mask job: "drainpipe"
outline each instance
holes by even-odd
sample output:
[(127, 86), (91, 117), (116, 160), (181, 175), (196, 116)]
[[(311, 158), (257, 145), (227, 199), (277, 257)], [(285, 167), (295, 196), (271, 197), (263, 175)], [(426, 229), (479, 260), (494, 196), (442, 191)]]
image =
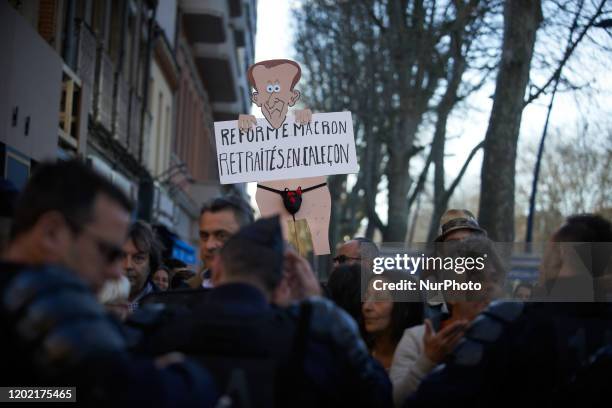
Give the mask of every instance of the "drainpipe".
[(76, 71), (76, 51), (75, 8), (75, 4), (74, 0), (67, 0), (66, 5), (66, 13), (65, 17), (66, 21), (64, 33), (64, 41), (62, 49), (62, 53), (65, 63), (74, 71)]
[[(153, 47), (157, 36), (155, 32), (155, 25), (157, 5), (157, 0), (149, 0), (147, 5), (153, 10), (148, 21), (148, 32), (146, 48), (145, 67), (143, 78), (143, 98), (141, 111), (138, 160), (142, 164), (144, 160), (143, 152), (145, 123), (150, 90), (149, 87), (149, 81), (151, 70), (151, 63)], [(141, 180), (139, 188), (138, 208), (139, 218), (149, 221), (152, 219), (152, 211), (154, 195), (154, 186), (152, 177), (147, 174)]]
[(139, 147), (139, 160), (142, 164), (144, 157), (143, 158), (144, 137), (144, 127), (148, 105), (149, 95), (150, 90), (149, 87), (149, 81), (151, 70), (151, 63), (153, 47), (157, 36), (155, 32), (155, 25), (157, 6), (157, 0), (153, 0), (149, 2), (149, 6), (153, 8), (153, 10), (148, 22), (148, 33), (146, 54), (145, 61), (145, 72), (143, 76), (143, 99), (141, 115), (141, 119)]
[(126, 36), (128, 23), (129, 9), (128, 10), (129, 5), (129, 1), (125, 1), (123, 6), (122, 15), (122, 24), (120, 38), (120, 44), (118, 60), (117, 64), (116, 69), (117, 74), (121, 74), (123, 71), (124, 59), (125, 61)]

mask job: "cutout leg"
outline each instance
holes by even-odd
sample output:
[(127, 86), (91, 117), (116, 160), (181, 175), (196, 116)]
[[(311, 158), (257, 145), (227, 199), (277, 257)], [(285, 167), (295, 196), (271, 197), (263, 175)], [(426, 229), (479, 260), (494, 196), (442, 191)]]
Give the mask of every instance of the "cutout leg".
[(275, 215), (279, 215), (283, 236), (285, 240), (289, 240), (288, 222), (293, 222), (293, 217), (288, 213), (284, 207), (281, 196), (275, 193), (258, 188), (255, 196), (257, 205), (261, 216), (265, 218), (274, 216)]
[(331, 209), (331, 196), (328, 187), (326, 186), (308, 192), (304, 194), (302, 206), (300, 210), (296, 215), (296, 219), (306, 219), (311, 233), (313, 244), (313, 248), (315, 255), (325, 255), (330, 253), (329, 234), (329, 229)]

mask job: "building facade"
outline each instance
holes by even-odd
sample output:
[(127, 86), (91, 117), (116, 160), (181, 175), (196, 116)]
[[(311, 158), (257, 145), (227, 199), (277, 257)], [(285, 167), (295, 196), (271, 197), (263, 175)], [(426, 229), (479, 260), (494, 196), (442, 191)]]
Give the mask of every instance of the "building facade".
[(250, 107), (246, 68), (253, 62), (256, 0), (28, 0), (0, 0), (0, 51), (4, 57), (0, 66), (0, 143), (0, 175), (22, 188), (37, 163), (45, 159), (81, 157), (123, 189), (138, 204), (133, 216), (160, 226), (176, 240), (185, 260), (193, 261), (198, 234), (199, 209), (204, 201), (220, 194), (245, 194), (244, 185), (220, 186), (217, 172), (213, 122), (217, 120), (235, 120), (240, 113), (249, 113)]

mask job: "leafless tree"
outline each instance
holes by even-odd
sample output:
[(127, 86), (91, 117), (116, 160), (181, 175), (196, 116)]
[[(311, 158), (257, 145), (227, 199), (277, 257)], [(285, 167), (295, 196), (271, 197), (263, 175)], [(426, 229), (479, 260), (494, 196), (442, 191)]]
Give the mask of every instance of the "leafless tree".
[[(577, 125), (577, 129), (568, 128), (562, 129), (558, 128), (551, 131), (551, 138), (542, 158), (541, 172), (536, 203), (536, 214), (534, 228), (534, 242), (547, 240), (568, 215), (579, 213), (598, 213), (612, 218), (612, 172), (610, 168), (612, 161), (612, 124), (602, 119), (597, 119), (598, 125), (589, 125), (587, 121)], [(517, 164), (517, 231), (522, 231), (526, 225), (527, 205), (530, 194), (530, 183), (533, 167), (537, 157), (537, 144), (526, 142), (520, 148), (520, 158)]]
[[(481, 176), (480, 221), (493, 238), (503, 241), (513, 241), (515, 236), (514, 225), (514, 186), (516, 153), (522, 109), (542, 96), (550, 95), (548, 114), (540, 142), (540, 156), (542, 155), (550, 114), (556, 93), (581, 90), (593, 91), (592, 80), (582, 79), (590, 70), (584, 69), (585, 65), (602, 64), (601, 58), (607, 56), (609, 64), (610, 48), (602, 43), (592, 31), (601, 24), (601, 19), (612, 12), (611, 4), (603, 0), (584, 1), (544, 0), (540, 6), (539, 2), (525, 1), (507, 2), (505, 16), (506, 26), (502, 62), (498, 78), (495, 98), (484, 148), (485, 152)], [(531, 43), (535, 38), (535, 32), (540, 26), (540, 21), (533, 20), (541, 6), (545, 19), (538, 33), (537, 42)], [(518, 64), (508, 64), (522, 55), (522, 79), (518, 75)], [(598, 55), (582, 56), (580, 47), (597, 51)], [(536, 167), (532, 196), (535, 197), (538, 171)], [(530, 78), (529, 66), (530, 53), (534, 55)], [(520, 17), (513, 20), (514, 11)]]
[(479, 216), (481, 224), (489, 233), (492, 239), (504, 242), (514, 242), (514, 199), (516, 151), (524, 103), (524, 97), (529, 78), (530, 68), (537, 31), (542, 20), (541, 1), (533, 0), (506, 1), (504, 13), (504, 36), (501, 62), (497, 76), (496, 89), (488, 128), (485, 138), (484, 153), (481, 177), (481, 188)]
[[(365, 217), (368, 221), (368, 235), (379, 229), (386, 241), (405, 241), (409, 210), (423, 188), (431, 162), (437, 167), (438, 185), (444, 186), (444, 144), (448, 117), (454, 106), (482, 84), (482, 80), (464, 81), (466, 70), (478, 68), (490, 73), (494, 68), (489, 50), (476, 40), (492, 29), (485, 22), (485, 18), (498, 2), (488, 1), (457, 1), (361, 0), (353, 2), (333, 2), (321, 0), (304, 1), (296, 13), (297, 36), (295, 41), (297, 57), (303, 64), (310, 89), (304, 94), (313, 108), (332, 110), (349, 109), (353, 112), (360, 157), (361, 170), (352, 189), (346, 192), (346, 176), (335, 177), (329, 182), (335, 202), (334, 214), (340, 230), (335, 235), (352, 234)], [(376, 199), (380, 186), (385, 186), (388, 206), (387, 222), (383, 223), (376, 211)], [(424, 155), (425, 168), (415, 173), (410, 160), (417, 155)], [(428, 122), (433, 124), (435, 136), (427, 138), (424, 131)], [(453, 188), (438, 190), (450, 196)]]

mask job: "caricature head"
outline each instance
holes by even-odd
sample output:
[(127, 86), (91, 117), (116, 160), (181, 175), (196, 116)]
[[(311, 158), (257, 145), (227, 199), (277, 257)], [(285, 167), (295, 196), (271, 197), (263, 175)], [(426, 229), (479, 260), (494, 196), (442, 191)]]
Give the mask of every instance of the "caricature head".
[(301, 68), (296, 62), (289, 60), (269, 60), (256, 63), (250, 67), (247, 74), (249, 82), (255, 89), (252, 95), (252, 101), (258, 106), (272, 127), (278, 128), (284, 123), (289, 107), (293, 106), (300, 99), (300, 92), (294, 89), (301, 76)]

